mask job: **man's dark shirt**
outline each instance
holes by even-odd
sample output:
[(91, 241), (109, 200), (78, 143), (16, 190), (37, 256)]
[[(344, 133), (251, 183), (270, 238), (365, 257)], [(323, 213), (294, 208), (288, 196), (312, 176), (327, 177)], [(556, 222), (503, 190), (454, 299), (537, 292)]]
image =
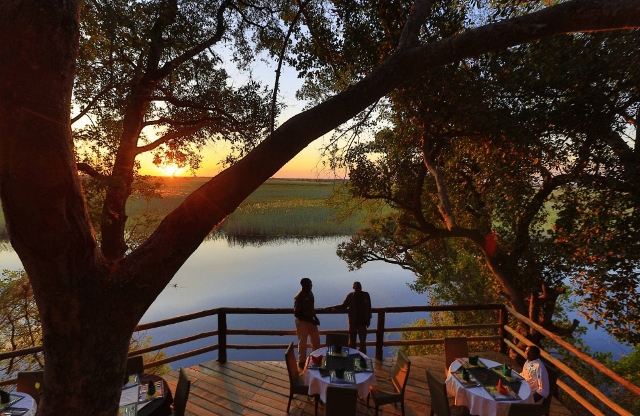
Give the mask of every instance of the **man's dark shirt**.
[(311, 291), (306, 292), (302, 290), (295, 295), (294, 300), (294, 316), (299, 319), (310, 322), (314, 322), (315, 311), (314, 304), (314, 297)]
[(371, 308), (371, 300), (368, 292), (361, 291), (359, 292), (352, 292), (348, 294), (343, 303), (339, 307), (340, 309), (349, 311), (348, 312), (349, 325), (362, 325), (369, 326), (372, 315)]

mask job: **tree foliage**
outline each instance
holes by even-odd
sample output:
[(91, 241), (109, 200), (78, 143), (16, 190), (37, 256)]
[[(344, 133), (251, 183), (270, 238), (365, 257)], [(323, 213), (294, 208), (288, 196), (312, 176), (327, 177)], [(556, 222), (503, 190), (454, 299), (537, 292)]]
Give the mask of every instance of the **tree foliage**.
[[(237, 4), (231, 2), (157, 1), (146, 2), (110, 1), (90, 1), (81, 10), (80, 45), (75, 75), (73, 103), (76, 110), (74, 135), (80, 170), (92, 177), (85, 181), (94, 192), (92, 197), (101, 208), (97, 217), (104, 254), (115, 259), (121, 257), (137, 240), (125, 240), (127, 222), (126, 201), (133, 192), (141, 190), (132, 183), (140, 167), (138, 157), (144, 153), (153, 153), (153, 164), (170, 165), (197, 171), (202, 159), (201, 152), (205, 145), (220, 141), (229, 143), (232, 150), (227, 159), (228, 163), (244, 155), (258, 143), (268, 130), (271, 117), (270, 106), (271, 92), (250, 77), (244, 84), (231, 80), (228, 54), (219, 44), (237, 44), (236, 52), (247, 54), (247, 37), (253, 34), (260, 37), (265, 33), (280, 34), (277, 17), (282, 5), (265, 3)], [(245, 56), (241, 63), (248, 64), (252, 61)], [(150, 182), (149, 178), (140, 178), (143, 184)], [(273, 110), (276, 116), (280, 107), (276, 106)], [(143, 186), (151, 191), (153, 187)]]
[[(3, 270), (0, 280), (0, 331), (0, 352), (10, 352), (42, 344), (42, 332), (36, 303), (33, 297), (33, 292), (25, 271), (15, 271)], [(44, 360), (40, 352), (12, 359), (1, 360), (0, 369), (5, 376), (9, 376), (19, 371), (25, 371), (36, 368), (41, 368)]]
[[(637, 49), (638, 31), (631, 31), (609, 36), (597, 34), (555, 38), (456, 63), (432, 71), (392, 94), (381, 116), (390, 126), (378, 131), (372, 141), (350, 147), (342, 160), (349, 167), (352, 196), (386, 201), (396, 211), (377, 219), (337, 251), (353, 269), (377, 259), (412, 269), (418, 278), (415, 288), (437, 290), (443, 301), (468, 302), (468, 282), (459, 275), (474, 276), (500, 288), (498, 294), (516, 309), (538, 323), (561, 334), (570, 335), (576, 326), (557, 325), (551, 320), (558, 297), (570, 281), (572, 292), (581, 298), (580, 310), (595, 326), (601, 326), (622, 341), (638, 343), (640, 247), (636, 174), (639, 166), (635, 126), (640, 105), (636, 67), (640, 60)], [(433, 36), (444, 36), (463, 29), (467, 19), (460, 18), (457, 25), (431, 26)]]
[[(420, 0), (385, 27), (401, 37), (372, 61), (370, 73), (352, 78), (348, 87), (273, 129), (265, 119), (274, 107), (271, 100), (254, 87), (227, 89), (221, 67), (216, 67), (215, 45), (231, 49), (229, 54), (249, 68), (257, 51), (284, 60), (286, 46), (313, 35), (320, 17), (304, 16), (304, 10), (322, 10), (331, 21), (339, 21), (335, 2), (237, 2), (233, 0), (202, 2), (159, 0), (148, 2), (100, 2), (54, 1), (28, 0), (20, 2), (0, 2), (0, 38), (13, 40), (0, 43), (0, 194), (11, 243), (28, 273), (40, 314), (46, 361), (44, 393), (38, 408), (38, 415), (85, 414), (110, 416), (116, 413), (132, 331), (150, 305), (203, 240), (240, 205), (243, 200), (310, 143), (353, 118), (410, 80), (446, 65), (517, 45), (567, 33), (640, 27), (640, 6), (634, 0), (579, 0), (554, 5), (537, 12), (455, 33), (434, 42), (421, 39), (422, 29), (430, 13), (428, 0)], [(197, 162), (183, 138), (189, 137), (196, 149), (202, 136), (226, 135), (239, 152), (228, 157), (232, 164), (196, 191), (164, 218), (157, 228), (136, 247), (128, 247), (125, 240), (126, 206), (141, 151), (157, 149), (160, 159)], [(78, 169), (104, 181), (106, 188), (98, 242), (92, 226)], [(71, 103), (82, 104), (73, 112), (75, 118), (85, 114), (99, 122), (71, 135)], [(378, 14), (394, 9), (395, 3), (371, 3)], [(306, 59), (306, 55), (296, 52), (289, 61)], [(155, 138), (146, 128), (163, 127)], [(368, 40), (355, 38), (365, 50), (370, 47)], [(74, 146), (74, 140), (84, 140), (85, 145)], [(319, 51), (327, 45), (312, 43)], [(203, 98), (221, 98), (217, 103)]]

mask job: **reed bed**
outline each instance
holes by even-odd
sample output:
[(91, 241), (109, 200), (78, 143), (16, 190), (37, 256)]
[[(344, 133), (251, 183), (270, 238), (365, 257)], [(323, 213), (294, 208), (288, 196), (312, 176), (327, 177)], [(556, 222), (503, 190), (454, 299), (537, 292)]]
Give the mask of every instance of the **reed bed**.
[[(359, 212), (344, 220), (337, 220), (337, 210), (326, 203), (334, 191), (342, 185), (343, 181), (325, 180), (269, 179), (240, 205), (219, 228), (216, 232), (235, 238), (248, 237), (307, 237), (352, 235), (362, 226), (365, 212)], [(160, 190), (163, 198), (148, 200), (139, 199), (130, 201), (128, 209), (131, 218), (146, 212), (153, 212), (160, 219), (177, 206), (191, 193), (206, 182), (209, 178), (158, 178), (163, 181)]]

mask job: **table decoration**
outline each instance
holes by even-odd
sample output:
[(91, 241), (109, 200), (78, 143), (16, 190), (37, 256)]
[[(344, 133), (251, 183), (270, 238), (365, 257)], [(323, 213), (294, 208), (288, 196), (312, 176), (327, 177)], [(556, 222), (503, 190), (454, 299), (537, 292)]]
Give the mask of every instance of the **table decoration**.
[(354, 358), (354, 371), (357, 372), (374, 372), (373, 367), (372, 360), (366, 358), (362, 356), (359, 356)]
[(331, 371), (330, 383), (335, 384), (355, 384), (355, 376), (354, 372), (350, 371), (344, 371), (340, 374), (338, 374), (338, 370)]
[(327, 355), (333, 356), (337, 356), (346, 357), (349, 353), (348, 348), (344, 349), (340, 346), (331, 346), (327, 347)]
[(140, 384), (139, 389), (139, 393), (138, 402), (144, 402), (163, 397), (162, 382), (157, 380), (154, 384), (151, 380), (148, 384)]
[(9, 398), (8, 399), (7, 398), (5, 403), (0, 404), (0, 411), (1, 411), (8, 408), (23, 398), (24, 397), (12, 394), (9, 394)]
[(137, 412), (137, 404), (135, 403), (132, 403), (119, 407), (119, 411), (118, 415), (121, 416), (136, 416)]
[(482, 385), (474, 378), (470, 376), (469, 372), (466, 369), (462, 368), (451, 373), (460, 383), (463, 387), (467, 388), (478, 387)]

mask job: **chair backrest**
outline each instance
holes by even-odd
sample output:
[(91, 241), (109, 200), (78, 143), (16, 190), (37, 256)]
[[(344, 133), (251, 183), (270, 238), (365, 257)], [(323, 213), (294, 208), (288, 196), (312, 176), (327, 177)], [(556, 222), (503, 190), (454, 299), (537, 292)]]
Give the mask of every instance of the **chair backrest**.
[(426, 370), (427, 380), (431, 398), (431, 404), (432, 414), (439, 416), (450, 416), (451, 413), (446, 390), (446, 384), (427, 368)]
[(391, 374), (391, 381), (395, 388), (397, 392), (404, 396), (404, 392), (408, 381), (411, 363), (405, 353), (400, 349), (399, 349), (397, 354), (396, 361), (393, 368)]
[(445, 370), (449, 371), (448, 370), (451, 364), (456, 358), (469, 357), (467, 337), (449, 337), (444, 339), (445, 357)]
[[(38, 403), (40, 398), (40, 392), (44, 387), (44, 373), (43, 369), (38, 371), (34, 371), (18, 372), (17, 377), (17, 384), (16, 391), (28, 394)], [(38, 382), (39, 387), (35, 386)]]
[(287, 348), (285, 354), (285, 358), (290, 382), (290, 386), (297, 384), (299, 375), (296, 361), (294, 351), (293, 342), (291, 342)]
[(128, 357), (126, 367), (126, 372), (130, 374), (140, 374), (144, 372), (143, 355), (140, 355), (136, 356)]
[(343, 346), (348, 346), (349, 344), (349, 336), (348, 334), (338, 333), (330, 333), (326, 334), (326, 345), (329, 346), (334, 346), (338, 345)]
[(547, 370), (549, 381), (549, 395), (545, 398), (541, 404), (545, 412), (544, 414), (548, 414), (550, 410), (552, 400), (554, 396), (557, 396), (557, 383), (558, 375), (557, 370), (549, 366), (544, 366)]
[(330, 385), (327, 388), (325, 408), (325, 414), (333, 416), (355, 416), (357, 403), (358, 392), (356, 388), (348, 387), (342, 387)]
[(174, 412), (174, 416), (184, 416), (189, 395), (190, 391), (191, 381), (184, 368), (180, 367), (179, 373), (179, 377), (175, 392), (173, 406)]
[(510, 403), (508, 407), (506, 416), (545, 416), (549, 412), (544, 410), (543, 405), (539, 404)]

